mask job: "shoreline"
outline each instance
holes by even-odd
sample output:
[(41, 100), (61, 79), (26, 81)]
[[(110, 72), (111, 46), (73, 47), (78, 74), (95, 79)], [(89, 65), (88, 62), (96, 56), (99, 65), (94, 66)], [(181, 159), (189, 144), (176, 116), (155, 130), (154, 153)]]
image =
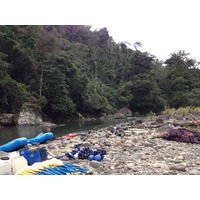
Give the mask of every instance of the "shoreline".
[[(156, 137), (161, 135), (163, 129), (169, 130), (174, 126), (172, 123), (172, 118), (167, 120), (156, 117), (151, 119), (140, 119), (116, 124), (118, 133), (124, 132), (124, 136), (119, 136), (113, 132), (114, 126), (87, 131), (77, 136), (70, 139), (57, 140), (53, 140), (39, 146), (44, 146), (48, 151), (50, 158), (56, 157), (60, 157), (60, 160), (66, 163), (78, 165), (83, 168), (87, 168), (91, 171), (93, 175), (195, 175), (200, 174), (200, 157), (198, 153), (200, 150), (200, 145), (188, 143), (178, 142), (163, 139)], [(98, 148), (105, 149), (106, 153), (101, 161), (75, 158), (75, 159), (67, 157), (66, 154), (72, 152), (76, 144), (81, 144), (82, 148), (96, 149)], [(178, 126), (182, 126), (183, 123), (188, 124), (188, 120), (179, 119), (173, 122)], [(192, 128), (198, 129), (200, 127), (196, 126)]]

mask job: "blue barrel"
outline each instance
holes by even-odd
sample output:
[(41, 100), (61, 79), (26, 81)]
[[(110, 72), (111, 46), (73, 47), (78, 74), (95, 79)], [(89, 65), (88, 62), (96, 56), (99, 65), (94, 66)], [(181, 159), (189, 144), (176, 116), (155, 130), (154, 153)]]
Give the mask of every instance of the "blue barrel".
[(99, 154), (98, 154), (94, 156), (94, 159), (97, 161), (101, 161), (102, 160), (102, 156)]
[(19, 155), (24, 157), (27, 161), (29, 164), (29, 149), (25, 148), (24, 149), (20, 149), (19, 151)]
[(97, 149), (92, 149), (91, 154), (95, 156), (95, 155), (99, 154), (98, 153)]
[(40, 154), (41, 160), (42, 161), (43, 161), (47, 160), (47, 149), (46, 151), (45, 147), (39, 147), (38, 149)]
[(91, 154), (90, 156), (89, 154), (88, 160), (91, 160), (89, 161), (94, 160), (95, 160), (95, 156)]
[(36, 162), (41, 162), (41, 158), (39, 150), (29, 150), (29, 155), (28, 164), (29, 166), (35, 163)]

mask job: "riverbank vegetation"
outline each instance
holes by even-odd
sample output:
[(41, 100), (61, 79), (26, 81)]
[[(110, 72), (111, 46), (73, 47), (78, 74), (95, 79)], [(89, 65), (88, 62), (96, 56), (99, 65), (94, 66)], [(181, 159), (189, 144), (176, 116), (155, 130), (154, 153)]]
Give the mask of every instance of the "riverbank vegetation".
[(187, 106), (185, 107), (181, 107), (176, 109), (174, 108), (165, 108), (164, 112), (163, 110), (162, 113), (163, 114), (169, 115), (180, 114), (184, 115), (191, 114), (195, 114), (200, 113), (200, 107), (193, 107)]
[(177, 50), (177, 52), (171, 52), (168, 59), (163, 62), (149, 52), (140, 52), (141, 43), (137, 41), (133, 44), (129, 44), (126, 41), (118, 43), (115, 42), (106, 27), (91, 32), (91, 26), (77, 25), (57, 25), (37, 26), (21, 25), (23, 26), (11, 25), (7, 26), (1, 25), (0, 31), (0, 113), (6, 112), (13, 113), (17, 112), (23, 107), (30, 106), (40, 110), (44, 114), (54, 119), (63, 118), (69, 118), (77, 117), (79, 112), (83, 115), (98, 115), (101, 113), (113, 113), (123, 107), (127, 107), (134, 113), (146, 114), (150, 112), (160, 113), (167, 107), (177, 109), (179, 108), (200, 107), (200, 70), (196, 59), (190, 58), (188, 53), (183, 50)]

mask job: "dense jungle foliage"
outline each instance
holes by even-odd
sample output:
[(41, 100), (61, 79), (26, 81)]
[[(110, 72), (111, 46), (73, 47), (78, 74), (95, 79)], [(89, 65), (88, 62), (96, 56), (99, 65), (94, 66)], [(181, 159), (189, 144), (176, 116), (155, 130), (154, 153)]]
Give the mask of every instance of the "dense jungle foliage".
[(179, 50), (170, 54), (167, 60), (161, 61), (148, 52), (142, 52), (139, 50), (142, 44), (136, 41), (131, 49), (127, 42), (116, 43), (110, 35), (106, 27), (91, 32), (91, 26), (77, 25), (53, 25), (43, 26), (23, 25), (19, 26), (15, 25), (8, 26), (0, 26), (0, 113), (17, 113), (21, 108), (31, 107), (40, 111), (44, 114), (52, 118), (67, 118), (76, 117), (78, 113), (90, 115), (98, 115), (102, 113), (113, 113), (123, 107), (127, 107), (134, 113), (146, 114), (150, 112), (160, 112), (167, 107), (176, 108), (189, 106), (193, 107), (200, 106), (200, 69), (197, 67), (199, 63), (194, 59), (188, 58), (189, 54), (183, 50)]

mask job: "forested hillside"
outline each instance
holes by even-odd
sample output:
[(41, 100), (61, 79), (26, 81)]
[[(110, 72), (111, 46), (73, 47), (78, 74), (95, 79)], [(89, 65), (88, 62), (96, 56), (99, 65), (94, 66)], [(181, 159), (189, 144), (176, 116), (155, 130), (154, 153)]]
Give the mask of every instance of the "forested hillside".
[(98, 30), (92, 31), (90, 26), (77, 25), (55, 26), (24, 26), (11, 25), (9, 26), (0, 26), (0, 113), (17, 113), (21, 108), (31, 107), (54, 119), (76, 117), (78, 112), (82, 114), (98, 115), (101, 113), (113, 113), (120, 108), (125, 107), (129, 108), (134, 112), (138, 112), (142, 114), (146, 114), (150, 112), (160, 112), (166, 107), (172, 107), (177, 108), (187, 106), (200, 106), (200, 70), (197, 66), (198, 62), (194, 59), (189, 58), (187, 53), (183, 50), (179, 50), (171, 53), (168, 59), (164, 62), (159, 61), (156, 57), (149, 52), (140, 52), (141, 42), (135, 42), (135, 49), (128, 48), (127, 42), (115, 43), (112, 37), (106, 27)]

